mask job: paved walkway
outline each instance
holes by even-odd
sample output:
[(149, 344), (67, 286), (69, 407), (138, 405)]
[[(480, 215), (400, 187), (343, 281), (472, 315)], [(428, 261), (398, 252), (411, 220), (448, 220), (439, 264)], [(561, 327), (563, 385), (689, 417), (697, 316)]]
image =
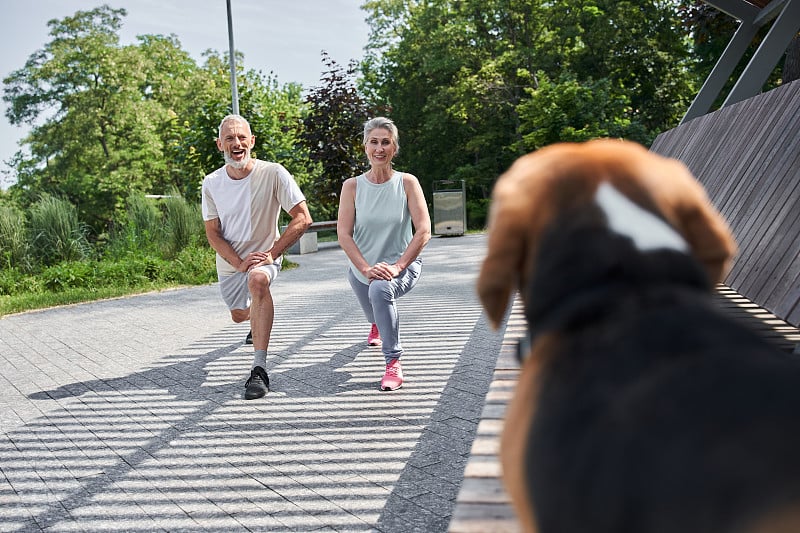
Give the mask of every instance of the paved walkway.
[(485, 248), (484, 235), (433, 239), (426, 250), (423, 275), (415, 291), (399, 301), (404, 347), (405, 388), (388, 394), (376, 390), (384, 365), (379, 349), (366, 347), (368, 328), (344, 278), (345, 256), (337, 246), (293, 258), (301, 268), (282, 272), (274, 286), (277, 313), (268, 362), (272, 391), (264, 400), (241, 400), (253, 349), (242, 344), (248, 325), (232, 323), (214, 285), (14, 315), (0, 321), (0, 531), (130, 531), (315, 531), (446, 532), (503, 337), (485, 323), (473, 286)]

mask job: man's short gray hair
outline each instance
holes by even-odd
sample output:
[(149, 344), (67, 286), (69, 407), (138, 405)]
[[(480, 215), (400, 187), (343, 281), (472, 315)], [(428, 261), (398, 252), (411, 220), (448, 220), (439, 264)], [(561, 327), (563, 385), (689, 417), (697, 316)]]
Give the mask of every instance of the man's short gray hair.
[(399, 144), (399, 134), (398, 129), (391, 119), (384, 117), (376, 117), (369, 120), (364, 124), (363, 143), (366, 145), (369, 135), (374, 129), (382, 128), (389, 131), (391, 138), (397, 152), (399, 152), (400, 147)]
[(221, 133), (224, 126), (227, 122), (240, 122), (246, 125), (249, 131), (251, 129), (249, 122), (245, 118), (240, 115), (236, 114), (229, 114), (224, 117), (221, 121), (218, 128), (218, 138), (221, 138)]

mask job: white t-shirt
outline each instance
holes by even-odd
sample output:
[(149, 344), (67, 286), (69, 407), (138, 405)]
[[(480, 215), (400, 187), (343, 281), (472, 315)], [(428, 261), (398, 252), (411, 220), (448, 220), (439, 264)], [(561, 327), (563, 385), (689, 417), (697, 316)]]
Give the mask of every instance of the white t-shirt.
[[(202, 186), (202, 214), (205, 221), (219, 218), (223, 238), (230, 244), (241, 258), (252, 252), (269, 250), (280, 236), (278, 228), (278, 219), (281, 209), (288, 212), (295, 206), (306, 199), (291, 174), (281, 164), (255, 160), (255, 166), (247, 177), (237, 180), (230, 178), (224, 166), (205, 177)], [(237, 270), (217, 253), (216, 264), (218, 275), (223, 276), (234, 274)]]

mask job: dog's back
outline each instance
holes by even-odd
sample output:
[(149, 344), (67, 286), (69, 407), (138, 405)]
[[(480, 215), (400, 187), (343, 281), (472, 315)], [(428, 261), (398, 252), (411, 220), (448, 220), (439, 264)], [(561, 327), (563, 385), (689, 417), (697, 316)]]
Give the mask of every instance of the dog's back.
[(800, 429), (792, 424), (800, 412), (800, 365), (789, 355), (774, 349), (753, 333), (719, 312), (710, 302), (710, 282), (699, 264), (687, 254), (669, 250), (639, 251), (629, 239), (591, 222), (597, 215), (572, 213), (558, 222), (542, 240), (536, 271), (528, 287), (526, 314), (535, 334), (548, 336), (549, 352), (542, 367), (537, 411), (530, 429), (523, 468), (530, 483), (530, 496), (542, 532), (676, 532), (745, 531), (773, 510), (782, 511), (800, 501)]
[(626, 143), (602, 142), (548, 148), (516, 164), (498, 183), (491, 216), (488, 253), (477, 286), (490, 320), (497, 321), (515, 283), (521, 290), (534, 343), (530, 357), (523, 365), (516, 393), (508, 412), (501, 453), (507, 486), (526, 529), (544, 532), (635, 532), (800, 531), (800, 431), (793, 426), (800, 411), (800, 365), (791, 355), (778, 351), (749, 330), (720, 313), (711, 303), (710, 290), (724, 273), (736, 247), (726, 227), (686, 168)]

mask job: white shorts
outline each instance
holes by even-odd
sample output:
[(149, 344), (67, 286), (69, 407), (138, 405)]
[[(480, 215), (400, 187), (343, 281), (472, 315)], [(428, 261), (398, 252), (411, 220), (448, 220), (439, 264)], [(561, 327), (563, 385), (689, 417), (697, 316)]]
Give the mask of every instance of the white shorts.
[[(248, 285), (248, 279), (249, 273), (236, 272), (237, 273), (228, 276), (219, 278), (220, 292), (224, 301), (230, 310), (239, 309), (247, 309), (250, 305), (250, 295)], [(271, 284), (277, 276), (281, 268), (281, 263), (273, 263), (273, 264), (256, 267), (252, 270), (259, 270), (266, 273)]]

